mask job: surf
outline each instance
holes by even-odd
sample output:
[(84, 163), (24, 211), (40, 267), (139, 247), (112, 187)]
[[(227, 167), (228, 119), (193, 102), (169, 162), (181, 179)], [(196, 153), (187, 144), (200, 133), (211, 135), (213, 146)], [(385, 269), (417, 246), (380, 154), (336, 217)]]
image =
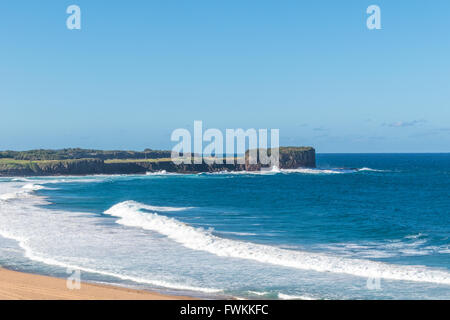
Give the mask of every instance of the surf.
[(124, 226), (141, 228), (157, 232), (180, 244), (189, 249), (208, 252), (217, 256), (243, 259), (256, 261), (262, 263), (312, 271), (338, 273), (361, 277), (383, 278), (393, 280), (436, 283), (450, 285), (450, 273), (425, 267), (415, 266), (397, 265), (361, 259), (350, 259), (326, 254), (282, 249), (271, 246), (223, 238), (214, 235), (212, 231), (201, 228), (195, 228), (176, 219), (158, 214), (158, 210), (147, 212), (142, 211), (153, 207), (134, 201), (124, 201), (113, 206), (103, 213), (119, 218), (116, 222)]

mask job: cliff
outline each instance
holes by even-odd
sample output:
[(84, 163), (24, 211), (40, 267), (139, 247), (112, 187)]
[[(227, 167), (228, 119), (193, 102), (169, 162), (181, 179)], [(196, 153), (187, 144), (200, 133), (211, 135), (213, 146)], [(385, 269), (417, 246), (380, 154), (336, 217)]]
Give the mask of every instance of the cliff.
[(0, 176), (40, 176), (63, 175), (87, 175), (103, 173), (105, 165), (103, 160), (95, 159), (77, 159), (75, 160), (56, 160), (34, 161), (15, 160), (0, 161)]
[[(202, 164), (175, 164), (169, 158), (139, 159), (101, 159), (105, 153), (100, 154), (99, 158), (89, 159), (46, 160), (22, 160), (30, 155), (21, 152), (19, 155), (22, 159), (0, 158), (0, 176), (41, 176), (64, 175), (120, 174), (144, 174), (147, 172), (156, 172), (164, 170), (167, 172), (182, 173), (216, 172), (223, 171), (244, 171), (242, 170), (255, 171), (268, 166), (260, 164), (259, 159), (256, 164), (249, 164), (249, 152), (247, 151), (245, 158), (245, 164), (239, 164), (236, 160), (234, 164), (208, 164), (203, 162)], [(315, 167), (315, 149), (308, 147), (281, 147), (279, 150), (279, 162), (280, 168)], [(167, 152), (158, 151), (156, 155), (167, 155)], [(54, 157), (53, 154), (46, 152), (45, 157)], [(33, 158), (35, 159), (37, 153), (33, 153)], [(271, 150), (267, 150), (268, 154), (271, 155)], [(119, 150), (116, 154), (123, 155)]]
[[(281, 147), (277, 149), (279, 158), (279, 165), (280, 169), (295, 169), (301, 167), (313, 168), (316, 166), (315, 153), (315, 149), (311, 147)], [(251, 152), (252, 151), (248, 150), (245, 155), (245, 169), (248, 171), (256, 171), (266, 167), (271, 166), (262, 164), (259, 157), (261, 151), (268, 155), (266, 156), (271, 156), (273, 152), (272, 148), (267, 150), (252, 150), (257, 152), (257, 159), (256, 164), (250, 162), (251, 156)]]
[(66, 160), (89, 159), (98, 159), (102, 160), (115, 159), (150, 159), (171, 158), (171, 151), (146, 149), (142, 152), (134, 151), (108, 150), (98, 150), (74, 148), (67, 148), (65, 149), (54, 150), (42, 149), (23, 151), (0, 151), (0, 159), (3, 158), (18, 160), (41, 161), (46, 160)]

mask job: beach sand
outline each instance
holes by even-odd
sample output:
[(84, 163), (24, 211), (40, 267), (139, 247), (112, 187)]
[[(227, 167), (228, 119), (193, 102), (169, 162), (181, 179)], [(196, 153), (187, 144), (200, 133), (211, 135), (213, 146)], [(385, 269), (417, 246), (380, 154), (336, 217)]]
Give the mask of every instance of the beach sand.
[(0, 300), (183, 300), (192, 298), (177, 296), (172, 296), (146, 291), (136, 290), (106, 285), (82, 283), (80, 289), (69, 290), (66, 285), (66, 279), (62, 279), (45, 276), (23, 273), (0, 268)]

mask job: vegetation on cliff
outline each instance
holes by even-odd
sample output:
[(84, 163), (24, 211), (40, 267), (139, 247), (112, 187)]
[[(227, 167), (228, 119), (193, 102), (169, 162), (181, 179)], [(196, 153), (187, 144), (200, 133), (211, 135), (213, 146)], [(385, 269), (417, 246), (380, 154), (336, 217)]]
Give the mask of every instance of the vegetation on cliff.
[[(164, 170), (168, 172), (190, 173), (201, 172), (214, 172), (226, 170), (230, 171), (253, 170), (259, 170), (263, 167), (259, 164), (255, 165), (242, 164), (235, 161), (231, 164), (209, 164), (204, 162), (199, 164), (174, 164), (170, 158), (171, 152), (148, 149), (142, 152), (128, 151), (107, 151), (76, 149), (64, 149), (60, 150), (36, 150), (20, 152), (14, 151), (6, 151), (0, 152), (0, 176), (27, 176), (66, 175), (113, 174), (142, 174), (149, 172)], [(279, 151), (281, 168), (315, 167), (315, 152), (313, 148), (307, 147), (281, 147)], [(271, 150), (267, 150), (270, 157)]]
[(99, 159), (103, 160), (112, 159), (146, 159), (167, 158), (171, 158), (171, 152), (169, 151), (147, 149), (141, 152), (135, 151), (122, 151), (114, 150), (110, 151), (74, 148), (69, 148), (65, 149), (55, 150), (42, 149), (26, 151), (0, 151), (0, 158), (7, 158), (17, 160), (57, 160), (90, 159)]

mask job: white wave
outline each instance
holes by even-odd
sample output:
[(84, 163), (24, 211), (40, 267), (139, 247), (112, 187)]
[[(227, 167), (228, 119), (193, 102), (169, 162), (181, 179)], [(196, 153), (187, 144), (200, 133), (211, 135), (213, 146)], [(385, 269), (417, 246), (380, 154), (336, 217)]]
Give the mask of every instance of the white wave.
[(288, 174), (296, 173), (307, 174), (340, 174), (353, 173), (358, 172), (358, 169), (333, 168), (307, 168), (285, 169), (281, 169), (276, 166), (269, 168), (263, 168), (259, 171), (244, 171), (246, 170), (238, 171), (229, 171), (227, 170), (215, 172), (209, 172), (199, 173), (199, 175), (265, 175)]
[(171, 212), (182, 211), (194, 208), (192, 207), (179, 207), (159, 206), (155, 206), (142, 204), (134, 201), (126, 201), (121, 203), (123, 204), (123, 205), (132, 207), (137, 206), (141, 209), (152, 211), (163, 212)]
[(188, 176), (195, 175), (192, 173), (186, 173), (172, 172), (168, 172), (165, 170), (159, 170), (161, 171), (150, 172), (152, 171), (146, 172), (146, 176)]
[(417, 266), (407, 266), (388, 264), (369, 260), (344, 258), (325, 254), (281, 249), (275, 247), (228, 239), (221, 238), (213, 235), (211, 231), (190, 226), (175, 219), (153, 213), (147, 213), (140, 211), (148, 206), (135, 202), (127, 201), (114, 205), (104, 213), (120, 218), (116, 222), (125, 226), (142, 228), (160, 233), (190, 249), (208, 252), (219, 256), (246, 259), (264, 263), (320, 272), (342, 273), (362, 277), (375, 277), (396, 280), (437, 283), (450, 285), (450, 272)]
[(449, 254), (450, 252), (450, 246), (446, 244), (443, 245), (429, 246), (424, 247), (423, 250), (427, 252), (429, 254)]
[(366, 167), (362, 167), (364, 168), (357, 169), (357, 171), (366, 171), (381, 172), (385, 172), (385, 170), (374, 169)]
[(24, 189), (32, 191), (35, 191), (45, 189), (45, 187), (41, 185), (37, 184), (29, 183), (30, 184), (26, 184), (21, 188)]
[[(32, 237), (37, 234), (30, 232), (31, 238), (23, 235), (23, 230), (27, 229), (26, 227), (20, 232), (15, 231), (17, 223), (29, 215), (26, 213), (32, 213), (33, 221), (28, 221), (32, 225), (37, 221), (49, 220), (47, 216), (50, 212), (35, 206), (37, 205), (48, 204), (44, 197), (34, 195), (34, 191), (47, 189), (39, 184), (11, 182), (0, 185), (0, 216), (2, 222), (9, 221), (8, 214), (15, 217), (15, 228), (9, 223), (0, 223), (0, 236), (4, 238), (16, 240), (24, 252), (24, 256), (31, 260), (53, 266), (78, 270), (90, 273), (98, 274), (123, 280), (160, 287), (181, 290), (195, 291), (207, 293), (215, 293), (223, 291), (219, 289), (194, 286), (154, 279), (150, 279), (146, 277), (132, 276), (120, 273), (82, 266), (75, 263), (68, 263), (47, 255), (36, 250), (32, 245)], [(148, 210), (161, 212), (178, 211), (187, 209), (189, 208), (162, 207), (160, 206), (143, 206), (143, 210)], [(16, 200), (19, 199), (22, 201), (18, 202), (13, 202), (9, 203), (9, 200)], [(16, 214), (20, 212), (20, 216)], [(62, 216), (69, 216), (67, 214)]]
[(292, 173), (313, 174), (337, 174), (352, 173), (356, 172), (356, 170), (350, 169), (338, 169), (318, 168), (298, 168), (296, 169), (281, 169), (282, 174), (283, 173)]
[(18, 198), (19, 197), (19, 193), (18, 192), (14, 192), (12, 193), (5, 193), (0, 195), (0, 200), (7, 201)]
[[(46, 185), (50, 184), (71, 183), (93, 183), (105, 181), (112, 178), (119, 178), (123, 177), (127, 178), (132, 175), (90, 175), (88, 176), (58, 176), (56, 179), (54, 176), (48, 177), (39, 177), (19, 178), (12, 182), (28, 182), (28, 184)], [(25, 187), (26, 183), (23, 187), (27, 188), (29, 187)]]
[[(34, 251), (29, 244), (29, 240), (25, 237), (15, 235), (7, 231), (10, 227), (5, 225), (0, 232), (0, 236), (17, 241), (19, 245), (24, 251), (24, 256), (28, 259), (50, 265), (66, 268), (113, 277), (118, 279), (155, 286), (179, 290), (197, 291), (207, 293), (215, 293), (223, 290), (193, 286), (186, 285), (153, 279), (130, 276), (118, 273), (100, 270), (63, 262)], [(47, 204), (43, 197), (38, 197), (33, 195), (34, 191), (46, 188), (36, 184), (26, 184), (21, 186), (19, 185), (8, 186), (7, 191), (11, 188), (18, 189), (16, 192), (5, 193), (0, 195), (0, 200), (10, 200), (21, 199), (28, 200), (20, 202), (29, 210), (38, 210), (33, 205)], [(184, 210), (188, 208), (163, 207), (155, 206), (143, 206), (143, 209), (162, 212), (169, 211), (175, 211)], [(0, 206), (0, 215), (7, 209)], [(12, 205), (9, 210), (15, 211), (17, 207)]]
[(318, 299), (309, 296), (301, 295), (300, 296), (296, 295), (289, 295), (281, 293), (278, 293), (278, 298), (284, 300), (316, 300)]
[(376, 246), (371, 245), (363, 243), (359, 244), (355, 243), (333, 243), (329, 244), (321, 244), (314, 246), (315, 249), (324, 250), (340, 256), (349, 257), (357, 256), (364, 258), (385, 258), (393, 256), (385, 251), (381, 251), (377, 250)]
[(415, 239), (426, 236), (426, 234), (420, 233), (416, 234), (414, 234), (405, 236), (406, 239)]
[(0, 194), (0, 200), (3, 201), (9, 201), (18, 199), (22, 198), (26, 198), (30, 197), (33, 192), (39, 190), (46, 189), (45, 187), (38, 184), (28, 183), (29, 184), (21, 185), (13, 184), (13, 186), (8, 188), (8, 192), (7, 192)]
[(199, 175), (258, 175), (270, 173), (270, 171), (244, 171), (246, 170), (238, 171), (234, 171), (222, 170), (224, 171), (210, 172), (203, 172), (196, 174)]
[(321, 250), (325, 250), (345, 257), (380, 258), (389, 258), (403, 256), (423, 256), (436, 253), (440, 253), (441, 247), (426, 246), (428, 240), (424, 239), (423, 240), (424, 234), (419, 233), (419, 234), (407, 236), (401, 239), (380, 241), (366, 241), (358, 243), (353, 243), (349, 242), (320, 245), (314, 246)]
[(315, 174), (342, 174), (355, 173), (361, 171), (383, 172), (385, 172), (385, 170), (381, 170), (369, 168), (368, 167), (364, 167), (362, 168), (308, 168), (286, 169), (281, 169), (282, 174), (283, 173), (294, 173)]
[(262, 168), (260, 172), (263, 174), (274, 174), (281, 173), (281, 171), (279, 167), (275, 166), (271, 167), (270, 169)]
[(221, 231), (215, 230), (216, 233), (223, 234), (227, 234), (243, 236), (253, 236), (257, 235), (255, 233), (241, 232), (224, 231)]
[(99, 274), (120, 279), (123, 280), (146, 284), (161, 287), (179, 290), (185, 290), (202, 292), (207, 293), (216, 293), (222, 291), (218, 289), (198, 287), (172, 283), (164, 281), (129, 276), (121, 274), (93, 269), (65, 263), (52, 258), (47, 257), (34, 253), (30, 246), (27, 243), (27, 239), (15, 236), (0, 230), (0, 236), (10, 239), (16, 240), (25, 253), (25, 257), (31, 260), (46, 264), (74, 270), (79, 270), (85, 272)]
[(266, 291), (263, 292), (255, 291), (248, 291), (248, 293), (258, 296), (264, 296), (268, 294), (270, 293)]
[(214, 172), (202, 172), (197, 174), (200, 175), (272, 175), (277, 174), (283, 172), (276, 166), (272, 166), (274, 167), (266, 168), (261, 168), (261, 170), (255, 171), (248, 171), (244, 170), (238, 171), (231, 171), (225, 170)]
[(146, 172), (146, 175), (150, 176), (153, 175), (166, 175), (167, 173), (167, 171), (165, 170), (159, 170), (161, 171), (153, 172)]
[(34, 183), (38, 183), (42, 185), (50, 184), (69, 183), (92, 183), (104, 181), (108, 178), (114, 177), (116, 176), (96, 176), (92, 175), (94, 176), (82, 177), (67, 177), (55, 179), (43, 179), (35, 180)]
[[(347, 173), (342, 170), (326, 169), (312, 169), (308, 168), (286, 169), (280, 169), (277, 167), (272, 167), (274, 168), (259, 170), (261, 171), (244, 171), (246, 170), (239, 171), (227, 171), (227, 170), (215, 172), (211, 172), (199, 173), (199, 175), (266, 175), (287, 174), (293, 173), (316, 174), (326, 174), (343, 173)], [(348, 171), (351, 172), (356, 172), (354, 171)]]

